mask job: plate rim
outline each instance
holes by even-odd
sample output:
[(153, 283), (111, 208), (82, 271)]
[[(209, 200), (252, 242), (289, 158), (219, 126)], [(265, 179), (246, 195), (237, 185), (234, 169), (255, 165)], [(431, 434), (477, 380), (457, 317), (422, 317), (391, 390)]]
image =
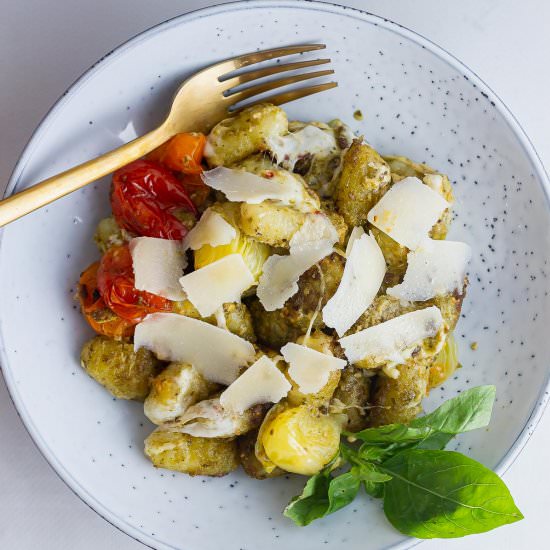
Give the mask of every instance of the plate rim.
[[(525, 153), (530, 160), (547, 200), (547, 206), (550, 211), (550, 178), (532, 142), (515, 116), (500, 98), (473, 70), (444, 48), (419, 33), (389, 19), (361, 9), (318, 0), (239, 0), (202, 8), (175, 16), (142, 31), (115, 47), (90, 66), (68, 87), (48, 110), (35, 128), (20, 155), (9, 178), (3, 199), (15, 192), (20, 184), (20, 179), (40, 140), (60, 110), (87, 81), (125, 51), (169, 28), (214, 15), (244, 10), (289, 8), (325, 12), (348, 16), (384, 28), (409, 39), (428, 50), (460, 72), (488, 95), (487, 100), (492, 102), (519, 141)], [(10, 399), (16, 411), (32, 441), (49, 466), (76, 496), (104, 520), (135, 540), (153, 549), (179, 550), (174, 547), (138, 529), (110, 510), (95, 497), (86, 491), (51, 451), (34, 425), (33, 421), (18, 393), (12, 370), (7, 359), (3, 329), (0, 321), (0, 366)], [(515, 461), (529, 440), (543, 415), (550, 399), (550, 369), (523, 429), (494, 469), (497, 474), (503, 475)], [(402, 550), (417, 545), (421, 540), (410, 538), (390, 547), (395, 550)], [(0, 250), (3, 243), (4, 231), (0, 232)]]

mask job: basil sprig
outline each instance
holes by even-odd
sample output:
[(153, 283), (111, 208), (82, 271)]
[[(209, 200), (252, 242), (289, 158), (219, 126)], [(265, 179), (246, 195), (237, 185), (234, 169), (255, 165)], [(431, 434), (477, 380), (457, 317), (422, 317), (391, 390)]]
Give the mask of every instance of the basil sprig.
[[(469, 390), (446, 402), (433, 412), (412, 421), (409, 425), (393, 424), (346, 434), (361, 444), (352, 447), (342, 443), (338, 456), (323, 470), (309, 479), (302, 493), (291, 501), (283, 514), (302, 527), (350, 504), (358, 494), (361, 487), (372, 497), (384, 499), (384, 512), (393, 526), (404, 534), (420, 538), (453, 538), (487, 531), (523, 519), (505, 484), (495, 473), (476, 461), (459, 453), (442, 450), (456, 434), (488, 426), (495, 397), (495, 386), (481, 386)], [(348, 471), (335, 475), (336, 468), (346, 467)]]

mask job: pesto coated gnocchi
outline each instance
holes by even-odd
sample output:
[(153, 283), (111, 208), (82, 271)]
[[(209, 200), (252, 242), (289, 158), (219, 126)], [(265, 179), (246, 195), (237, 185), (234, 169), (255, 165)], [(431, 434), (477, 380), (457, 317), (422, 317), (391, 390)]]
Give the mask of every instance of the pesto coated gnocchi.
[[(114, 173), (111, 194), (113, 216), (101, 221), (94, 237), (102, 257), (81, 275), (79, 297), (82, 313), (99, 335), (84, 345), (81, 364), (88, 374), (119, 398), (144, 400), (144, 414), (157, 426), (145, 442), (145, 454), (155, 466), (193, 475), (221, 476), (241, 466), (248, 475), (260, 480), (290, 472), (310, 476), (332, 466), (340, 451), (340, 437), (369, 427), (410, 422), (421, 412), (423, 397), (453, 373), (459, 364), (452, 333), (459, 318), (466, 287), (467, 245), (445, 240), (451, 221), (453, 194), (449, 178), (430, 167), (401, 156), (381, 155), (340, 120), (321, 122), (289, 121), (281, 107), (260, 103), (218, 123), (208, 135), (180, 134), (146, 157)], [(431, 253), (435, 241), (442, 243)]]

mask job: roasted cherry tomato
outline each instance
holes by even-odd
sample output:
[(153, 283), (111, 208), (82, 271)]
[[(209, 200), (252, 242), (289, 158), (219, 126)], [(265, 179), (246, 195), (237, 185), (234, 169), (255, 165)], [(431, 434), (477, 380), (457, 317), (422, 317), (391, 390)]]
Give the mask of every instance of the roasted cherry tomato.
[(106, 251), (101, 260), (97, 273), (97, 283), (100, 294), (107, 306), (119, 316), (135, 323), (140, 322), (148, 313), (172, 311), (172, 302), (162, 297), (143, 291), (137, 290), (134, 285), (135, 280), (133, 270), (131, 254), (127, 245), (112, 247)]
[(181, 174), (180, 180), (192, 201), (197, 207), (201, 207), (206, 201), (210, 195), (212, 189), (206, 185), (202, 180), (199, 174)]
[(168, 169), (156, 162), (149, 160), (138, 160), (122, 168), (114, 173), (111, 192), (111, 204), (113, 213), (119, 226), (137, 235), (178, 240), (182, 239), (188, 231), (188, 225), (178, 218), (178, 214), (187, 212), (196, 217), (198, 211), (181, 183)]
[(188, 174), (199, 174), (202, 170), (201, 163), (206, 142), (206, 138), (203, 134), (197, 133), (181, 133), (176, 135), (168, 141), (150, 153), (147, 157), (148, 159), (159, 162), (170, 169)]
[(79, 282), (79, 287), (78, 296), (82, 312), (91, 327), (99, 334), (116, 339), (120, 339), (132, 336), (134, 331), (135, 323), (119, 316), (107, 307), (97, 288), (97, 273), (99, 266), (99, 262), (95, 262), (86, 269), (81, 275)]

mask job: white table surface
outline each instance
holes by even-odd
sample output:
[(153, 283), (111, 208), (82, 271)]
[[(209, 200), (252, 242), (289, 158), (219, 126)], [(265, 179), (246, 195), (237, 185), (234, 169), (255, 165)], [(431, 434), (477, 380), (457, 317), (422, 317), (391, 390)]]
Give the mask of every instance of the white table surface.
[[(0, 191), (4, 187), (22, 149), (44, 114), (73, 80), (106, 52), (140, 31), (178, 14), (215, 3), (210, 1), (160, 0), (0, 0)], [(550, 169), (550, 110), (548, 106), (550, 87), (550, 34), (548, 27), (550, 4), (547, 0), (367, 0), (339, 1), (344, 4), (358, 7), (401, 23), (441, 45), (464, 62), (486, 81), (515, 114), (532, 140), (546, 167)], [(138, 550), (144, 547), (104, 521), (75, 496), (41, 457), (21, 423), (0, 376), (0, 549), (23, 550), (39, 547), (43, 550)], [(430, 541), (421, 546), (426, 549), (490, 549), (543, 548), (549, 546), (547, 530), (550, 501), (550, 414), (546, 414), (526, 448), (504, 477), (526, 519), (520, 523), (486, 534), (453, 541)]]

